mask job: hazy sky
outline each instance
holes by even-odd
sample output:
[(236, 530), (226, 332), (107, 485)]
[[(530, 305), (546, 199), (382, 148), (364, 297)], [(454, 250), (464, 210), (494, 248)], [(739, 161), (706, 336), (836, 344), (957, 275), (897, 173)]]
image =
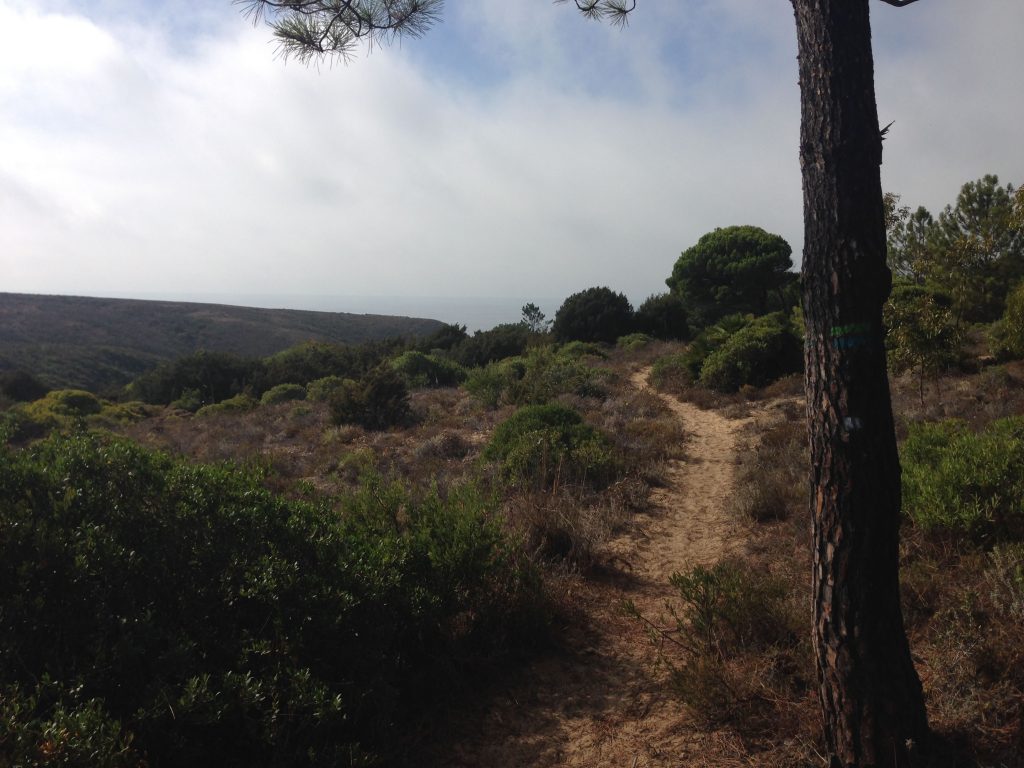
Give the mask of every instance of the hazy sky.
[[(276, 59), (269, 29), (253, 26), (230, 1), (0, 2), (0, 291), (120, 296), (220, 297), (342, 295), (561, 297), (590, 286), (607, 285), (637, 301), (662, 289), (677, 255), (714, 227), (750, 223), (784, 235), (798, 256), (802, 243), (795, 30), (787, 0), (642, 0), (625, 31), (586, 21), (570, 7), (545, 0), (448, 0), (443, 22), (423, 38), (315, 70)], [(1020, 73), (1024, 71), (1024, 3), (1019, 0), (924, 0), (903, 9), (872, 3), (880, 121), (896, 121), (885, 144), (884, 187), (936, 212), (954, 198), (961, 184), (989, 172), (1016, 184), (1024, 181)]]

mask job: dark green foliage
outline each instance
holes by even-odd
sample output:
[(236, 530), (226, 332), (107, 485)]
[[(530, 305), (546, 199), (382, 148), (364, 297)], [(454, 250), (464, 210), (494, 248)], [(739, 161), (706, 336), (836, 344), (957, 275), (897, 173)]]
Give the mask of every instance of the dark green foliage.
[(423, 339), (415, 347), (421, 351), (428, 352), (436, 350), (447, 351), (452, 350), (468, 338), (465, 325), (451, 324), (444, 324), (441, 328)]
[(746, 385), (763, 386), (785, 375), (801, 371), (803, 363), (802, 341), (794, 331), (787, 315), (780, 313), (774, 313), (754, 320), (744, 327), (729, 335), (719, 347), (709, 353), (702, 363), (700, 371), (700, 384), (720, 392), (733, 392)]
[(458, 363), (432, 354), (428, 355), (418, 351), (407, 351), (390, 362), (391, 368), (404, 378), (408, 387), (414, 389), (458, 386), (466, 377), (466, 372)]
[(659, 388), (673, 388), (698, 383), (721, 392), (733, 392), (745, 385), (762, 386), (784, 376), (801, 370), (803, 366), (803, 345), (791, 317), (781, 312), (776, 312), (761, 317), (734, 313), (720, 318), (716, 324), (702, 330), (683, 352), (669, 355), (654, 361), (651, 381)]
[(552, 490), (564, 485), (586, 485), (600, 489), (615, 479), (617, 468), (610, 441), (594, 428), (584, 423), (577, 411), (560, 405), (526, 405), (497, 427), (482, 456), (487, 460), (499, 462), (502, 479), (516, 487), (529, 490)]
[(626, 297), (606, 287), (594, 287), (572, 295), (566, 299), (556, 313), (552, 329), (555, 339), (564, 342), (576, 340), (580, 341), (614, 343), (619, 336), (625, 335), (633, 330), (633, 309)]
[(1024, 358), (1024, 282), (1020, 282), (1009, 294), (1006, 301), (1006, 308), (1002, 318), (992, 325), (989, 334), (989, 344), (993, 355), (1002, 360)]
[(521, 308), (522, 317), (521, 323), (527, 327), (532, 333), (541, 334), (546, 333), (550, 328), (552, 321), (546, 319), (545, 315), (538, 306), (532, 303), (528, 303)]
[(690, 316), (691, 323), (697, 327), (709, 325), (724, 316), (736, 313), (764, 314), (776, 310), (788, 310), (792, 300), (792, 286), (797, 282), (797, 275), (789, 271), (792, 267), (791, 248), (783, 238), (753, 226), (734, 226), (717, 229), (701, 237), (697, 244), (683, 252), (666, 283), (673, 292), (681, 298)]
[(954, 206), (947, 205), (932, 232), (932, 259), (934, 266), (929, 271), (938, 284), (953, 295), (957, 315), (969, 321), (989, 322), (997, 319), (1003, 312), (1008, 287), (1024, 278), (1024, 228), (1012, 219), (1014, 185), (1000, 186), (997, 175), (986, 175), (979, 180), (963, 184)]
[(261, 363), (252, 359), (244, 359), (228, 353), (201, 351), (169, 363), (165, 363), (135, 380), (128, 388), (131, 397), (152, 404), (167, 404), (180, 399), (187, 393), (196, 393), (201, 404), (212, 404), (241, 393), (257, 374)]
[(338, 424), (355, 424), (371, 430), (380, 430), (409, 423), (411, 413), (408, 392), (404, 379), (388, 365), (380, 365), (360, 380), (345, 380), (340, 388), (331, 395), (329, 402), (333, 421)]
[(936, 223), (928, 210), (920, 206), (912, 214), (908, 206), (899, 206), (900, 196), (892, 193), (886, 193), (884, 197), (887, 238), (887, 262), (895, 277), (916, 281), (924, 276), (925, 265), (928, 260), (935, 234)]
[(635, 319), (635, 329), (652, 337), (664, 340), (684, 340), (690, 338), (690, 333), (685, 305), (681, 297), (673, 292), (649, 296), (636, 310)]
[(131, 745), (132, 736), (106, 709), (102, 701), (94, 698), (83, 700), (80, 688), (67, 686), (45, 678), (34, 686), (6, 685), (0, 689), (0, 761), (9, 766), (60, 766), (64, 768), (144, 768), (146, 761)]
[(972, 433), (962, 421), (948, 421), (914, 426), (902, 447), (901, 460), (903, 471), (903, 509), (914, 524), (927, 531), (966, 536), (978, 543), (1024, 538), (1024, 416), (995, 421), (980, 433)]
[(1011, 184), (1001, 187), (997, 176), (988, 175), (963, 185), (954, 205), (947, 205), (936, 221), (922, 206), (911, 215), (909, 207), (899, 207), (897, 195), (887, 195), (887, 218), (889, 261), (895, 273), (932, 286), (952, 299), (952, 312), (957, 325), (963, 322), (992, 322), (1002, 314), (1008, 289), (1024, 277), (1024, 222), (1015, 210), (1015, 187)]
[(16, 402), (29, 402), (43, 397), (50, 389), (31, 374), (21, 370), (11, 370), (0, 373), (0, 395)]
[(487, 331), (479, 331), (469, 338), (465, 339), (452, 349), (452, 357), (459, 363), (467, 368), (479, 367), (524, 353), (535, 335), (524, 324), (517, 323), (513, 324), (501, 324)]
[(715, 324), (705, 327), (700, 333), (688, 346), (679, 359), (686, 371), (691, 383), (698, 382), (705, 359), (726, 343), (730, 337), (750, 324), (754, 318), (749, 315), (734, 314), (719, 318)]
[(415, 498), (399, 486), (371, 480), (360, 493), (342, 500), (340, 510), (325, 504), (287, 501), (262, 489), (259, 477), (230, 466), (193, 466), (124, 441), (83, 435), (51, 437), (21, 451), (0, 448), (0, 764), (92, 766), (146, 765), (345, 766), (382, 763), (404, 744), (418, 713), (437, 708), (469, 662), (537, 630), (536, 581), (488, 513), (493, 504), (472, 485)]
[(292, 401), (302, 400), (306, 399), (307, 393), (305, 387), (299, 384), (279, 384), (263, 393), (259, 403), (265, 405), (269, 405)]
[(264, 359), (262, 366), (253, 382), (253, 391), (260, 393), (280, 384), (297, 383), (302, 385), (329, 376), (339, 376), (345, 378), (360, 378), (400, 348), (400, 343), (396, 340), (353, 345), (342, 345), (317, 342), (308, 342), (288, 349)]
[(319, 342), (306, 342), (263, 359), (246, 359), (223, 353), (199, 352), (162, 365), (138, 378), (128, 388), (129, 395), (149, 403), (166, 404), (173, 403), (187, 410), (193, 410), (245, 393), (258, 397), (277, 386), (284, 384), (306, 385), (313, 381), (331, 376), (350, 378), (362, 377), (401, 346), (401, 341), (391, 340), (350, 346)]

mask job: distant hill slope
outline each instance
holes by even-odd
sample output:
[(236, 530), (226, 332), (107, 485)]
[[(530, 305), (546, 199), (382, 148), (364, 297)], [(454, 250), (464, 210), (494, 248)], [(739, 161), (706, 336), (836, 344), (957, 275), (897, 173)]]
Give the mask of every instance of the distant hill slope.
[(240, 307), (212, 304), (0, 293), (0, 371), (19, 368), (30, 372), (52, 387), (75, 387), (98, 391), (121, 386), (159, 363), (200, 350), (228, 352), (243, 356), (266, 356), (308, 340), (353, 344), (399, 336), (408, 337), (431, 334), (443, 324), (435, 320), (391, 316)]

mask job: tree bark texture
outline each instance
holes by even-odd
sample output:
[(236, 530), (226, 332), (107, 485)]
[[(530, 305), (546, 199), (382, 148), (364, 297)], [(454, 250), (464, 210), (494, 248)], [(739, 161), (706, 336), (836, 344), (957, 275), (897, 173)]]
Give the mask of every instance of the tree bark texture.
[(804, 319), (806, 324), (805, 381), (811, 460), (811, 511), (813, 522), (814, 637), (821, 709), (833, 767), (904, 766), (916, 764), (928, 732), (921, 685), (912, 663), (901, 612), (898, 577), (898, 544), (901, 500), (900, 472), (885, 357), (882, 308), (892, 285), (887, 265), (880, 170), (882, 146), (875, 100), (868, 0), (793, 0), (797, 23), (802, 114), (800, 147), (804, 197), (805, 241), (802, 270)]

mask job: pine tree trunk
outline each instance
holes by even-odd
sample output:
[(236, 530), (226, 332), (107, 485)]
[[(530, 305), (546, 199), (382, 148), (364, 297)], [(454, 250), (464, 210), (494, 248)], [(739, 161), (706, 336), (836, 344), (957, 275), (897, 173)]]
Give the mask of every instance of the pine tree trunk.
[(868, 0), (793, 0), (797, 20), (802, 111), (801, 156), (804, 193), (805, 242), (802, 271), (804, 316), (807, 336), (805, 381), (812, 470), (814, 638), (821, 705), (832, 766), (906, 766), (915, 764), (926, 743), (928, 730), (920, 681), (913, 667), (901, 613), (898, 578), (898, 544), (900, 513), (900, 475), (883, 340), (882, 307), (890, 290), (880, 176), (881, 144), (874, 91)]

